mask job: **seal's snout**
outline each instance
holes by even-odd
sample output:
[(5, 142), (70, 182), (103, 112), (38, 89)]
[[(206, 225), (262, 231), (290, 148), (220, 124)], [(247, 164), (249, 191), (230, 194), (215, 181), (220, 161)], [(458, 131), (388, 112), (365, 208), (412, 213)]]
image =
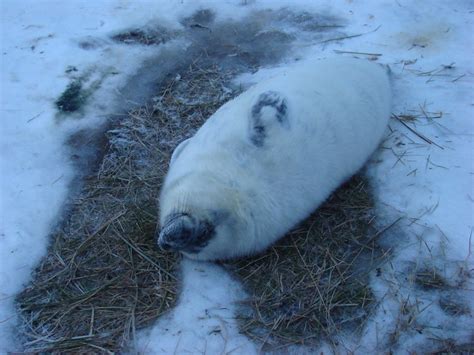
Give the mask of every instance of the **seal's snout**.
[(158, 244), (162, 250), (169, 251), (181, 251), (189, 253), (199, 253), (209, 242), (215, 233), (215, 226), (207, 220), (200, 220), (194, 216), (184, 213), (176, 213), (169, 216), (161, 229), (157, 235)]
[(184, 249), (192, 241), (192, 237), (194, 228), (194, 223), (193, 219), (189, 216), (185, 214), (176, 214), (169, 217), (165, 224), (161, 229), (158, 236), (158, 244), (160, 248), (166, 251), (179, 251)]
[(189, 245), (192, 238), (192, 232), (184, 228), (174, 228), (170, 233), (170, 229), (162, 230), (160, 233), (158, 240), (158, 244), (160, 248), (166, 251), (180, 251), (184, 249)]

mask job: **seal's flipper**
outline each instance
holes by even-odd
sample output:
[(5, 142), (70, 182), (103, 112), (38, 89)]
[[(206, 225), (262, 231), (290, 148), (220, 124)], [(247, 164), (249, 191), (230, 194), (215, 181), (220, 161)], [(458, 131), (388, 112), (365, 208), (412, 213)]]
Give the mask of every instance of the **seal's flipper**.
[(287, 101), (280, 93), (273, 91), (267, 91), (261, 94), (260, 94), (256, 102), (251, 108), (250, 117), (249, 134), (251, 142), (256, 146), (259, 147), (263, 146), (272, 126), (278, 125), (289, 130), (288, 110)]

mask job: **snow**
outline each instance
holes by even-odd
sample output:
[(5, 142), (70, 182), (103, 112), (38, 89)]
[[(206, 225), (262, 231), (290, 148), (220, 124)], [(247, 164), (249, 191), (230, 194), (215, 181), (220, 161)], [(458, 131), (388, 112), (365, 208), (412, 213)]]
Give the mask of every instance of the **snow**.
[(183, 290), (180, 296), (180, 304), (173, 312), (162, 317), (151, 330), (145, 331), (139, 339), (138, 349), (143, 353), (149, 354), (174, 353), (188, 352), (193, 353), (231, 353), (251, 354), (257, 352), (257, 347), (242, 335), (238, 333), (237, 325), (233, 317), (235, 309), (235, 303), (245, 297), (240, 285), (219, 267), (211, 263), (184, 260), (182, 267), (183, 277)]
[[(365, 58), (375, 57), (366, 54), (335, 53), (334, 50), (380, 54), (378, 62), (391, 65), (394, 87), (393, 112), (398, 115), (413, 114), (418, 118), (405, 124), (434, 143), (430, 144), (393, 118), (382, 148), (369, 164), (369, 173), (374, 181), (380, 214), (387, 225), (401, 216), (405, 217), (384, 236), (384, 243), (392, 249), (393, 257), (383, 268), (381, 277), (372, 276), (372, 286), (378, 298), (378, 306), (361, 337), (346, 336), (340, 348), (358, 353), (392, 350), (399, 353), (437, 349), (443, 345), (432, 338), (452, 338), (460, 343), (472, 341), (474, 302), (471, 298), (473, 261), (471, 233), (474, 227), (473, 90), (474, 65), (470, 54), (474, 48), (473, 27), (473, 10), (467, 1), (434, 1), (414, 2), (406, 0), (360, 1), (339, 0), (328, 3), (323, 7), (312, 1), (188, 1), (159, 2), (133, 1), (52, 1), (44, 2), (7, 0), (1, 3), (1, 143), (0, 308), (0, 352), (21, 350), (21, 344), (15, 340), (16, 316), (13, 305), (14, 296), (30, 278), (30, 273), (45, 254), (48, 243), (48, 234), (58, 220), (76, 174), (63, 143), (71, 133), (83, 127), (100, 125), (118, 106), (117, 90), (159, 49), (152, 47), (131, 47), (112, 42), (108, 36), (124, 29), (143, 26), (157, 18), (169, 28), (180, 28), (177, 19), (202, 7), (215, 9), (219, 18), (241, 18), (254, 9), (288, 7), (318, 12), (330, 12), (346, 20), (346, 34), (362, 34), (357, 37), (324, 43), (301, 44), (294, 57), (325, 57), (337, 55), (355, 55)], [(183, 265), (183, 287), (178, 306), (149, 329), (141, 333), (136, 346), (146, 353), (181, 352), (210, 352), (257, 353), (258, 347), (239, 334), (233, 315), (236, 301), (245, 297), (239, 284), (216, 265), (186, 261)], [(87, 83), (100, 79), (102, 85), (93, 94), (83, 114), (73, 119), (60, 119), (53, 104), (74, 76), (91, 73)], [(416, 270), (423, 267), (439, 270), (451, 286), (445, 290), (424, 290), (416, 286), (410, 276)], [(470, 314), (452, 317), (441, 309), (439, 299), (457, 299), (470, 309)], [(267, 69), (238, 78), (244, 85), (261, 80), (276, 70)], [(85, 40), (95, 44), (100, 50), (84, 50), (78, 44)], [(77, 67), (78, 73), (64, 73), (68, 66)], [(394, 334), (400, 334), (393, 345), (387, 340)]]
[[(369, 23), (367, 31), (382, 25), (376, 32), (342, 43), (339, 49), (383, 54), (379, 60), (391, 66), (394, 87), (393, 112), (398, 115), (413, 114), (420, 117), (415, 121), (405, 123), (435, 143), (429, 144), (396, 120), (390, 123), (391, 130), (380, 152), (370, 165), (370, 173), (375, 183), (380, 214), (393, 219), (399, 216), (405, 217), (398, 228), (387, 236), (385, 241), (394, 251), (393, 259), (382, 271), (382, 278), (373, 277), (372, 285), (381, 303), (362, 336), (351, 348), (361, 351), (384, 351), (391, 345), (387, 339), (398, 332), (403, 333), (392, 348), (398, 352), (433, 351), (444, 343), (432, 339), (453, 339), (460, 343), (471, 341), (474, 324), (472, 313), (474, 304), (469, 294), (473, 288), (472, 274), (473, 266), (472, 243), (471, 239), (474, 211), (472, 196), (474, 183), (473, 166), (473, 62), (465, 52), (474, 45), (472, 34), (473, 18), (466, 2), (444, 4), (440, 2), (426, 2), (420, 7), (406, 1), (393, 1), (374, 6), (373, 2), (355, 3), (347, 9), (353, 17)], [(448, 282), (452, 292), (444, 290), (424, 290), (414, 284), (413, 271), (424, 268), (438, 271)], [(452, 317), (441, 310), (439, 302), (444, 296), (456, 299), (471, 309), (471, 315)], [(349, 33), (361, 33), (364, 26), (354, 21), (348, 21), (354, 28)], [(411, 325), (402, 312), (412, 314), (415, 320)]]

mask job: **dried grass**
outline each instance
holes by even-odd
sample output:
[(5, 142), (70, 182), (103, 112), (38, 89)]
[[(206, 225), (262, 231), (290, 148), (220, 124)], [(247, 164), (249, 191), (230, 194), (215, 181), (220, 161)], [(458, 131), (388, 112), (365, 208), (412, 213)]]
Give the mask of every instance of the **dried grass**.
[[(172, 149), (182, 140), (192, 135), (212, 113), (233, 95), (233, 91), (224, 86), (231, 74), (221, 72), (215, 67), (199, 68), (196, 62), (184, 72), (181, 78), (171, 77), (166, 80), (162, 89), (149, 106), (136, 109), (112, 125), (107, 133), (108, 145), (98, 172), (88, 177), (80, 194), (70, 205), (70, 212), (63, 223), (51, 237), (53, 241), (47, 256), (36, 271), (32, 282), (16, 299), (24, 323), (23, 332), (27, 339), (25, 346), (26, 351), (68, 352), (117, 351), (128, 345), (135, 337), (136, 330), (149, 324), (175, 304), (178, 290), (177, 271), (178, 259), (175, 255), (159, 251), (154, 240), (157, 214), (157, 197), (167, 166)], [(80, 143), (84, 132), (73, 137), (75, 146)]]
[(227, 268), (236, 273), (250, 295), (248, 302), (241, 307), (239, 316), (241, 329), (243, 333), (262, 344), (262, 350), (272, 350), (292, 344), (314, 345), (323, 339), (335, 343), (337, 333), (342, 329), (359, 330), (370, 312), (374, 297), (368, 285), (368, 273), (376, 269), (385, 256), (382, 249), (377, 244), (377, 238), (385, 229), (377, 233), (375, 225), (375, 215), (372, 197), (366, 179), (359, 174), (333, 194), (326, 203), (304, 222), (264, 254), (227, 264)]

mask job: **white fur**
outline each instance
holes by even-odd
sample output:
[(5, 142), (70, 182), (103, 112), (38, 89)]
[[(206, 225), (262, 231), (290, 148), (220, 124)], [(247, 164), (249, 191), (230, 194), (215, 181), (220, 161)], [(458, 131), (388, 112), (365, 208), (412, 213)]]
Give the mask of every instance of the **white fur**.
[[(209, 260), (230, 258), (252, 254), (264, 250), (312, 212), (342, 183), (359, 170), (376, 148), (386, 128), (390, 112), (390, 88), (386, 70), (378, 65), (367, 61), (345, 58), (334, 58), (297, 64), (278, 76), (256, 85), (223, 106), (200, 128), (196, 135), (176, 149), (160, 197), (160, 219), (162, 226), (167, 215), (175, 211), (189, 211), (199, 218), (215, 218), (216, 211), (224, 213), (223, 221), (216, 226), (217, 234), (200, 253), (186, 255), (196, 259)], [(256, 147), (249, 139), (249, 123), (250, 111), (260, 94), (269, 90), (277, 92), (285, 98), (288, 106), (288, 127), (270, 125), (264, 146)], [(262, 113), (263, 121), (272, 115), (271, 108)]]

